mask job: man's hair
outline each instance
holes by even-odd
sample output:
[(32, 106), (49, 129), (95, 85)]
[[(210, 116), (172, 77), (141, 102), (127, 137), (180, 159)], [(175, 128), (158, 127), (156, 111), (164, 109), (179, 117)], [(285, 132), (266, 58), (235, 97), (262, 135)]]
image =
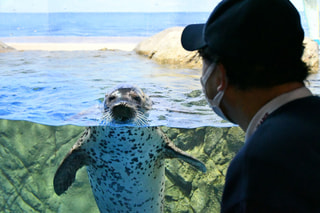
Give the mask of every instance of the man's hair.
[[(285, 83), (292, 82), (297, 82), (304, 83), (309, 73), (309, 69), (305, 62), (298, 58), (294, 60), (290, 60), (283, 58), (283, 60), (273, 60), (272, 58), (267, 61), (267, 59), (264, 59), (265, 62), (250, 61), (250, 59), (236, 58), (227, 58), (213, 54), (207, 46), (203, 48), (198, 50), (200, 56), (205, 60), (210, 63), (214, 62), (223, 64), (226, 70), (226, 74), (228, 78), (228, 83), (238, 88), (243, 90), (257, 88), (268, 88)], [(301, 56), (303, 52), (304, 48), (302, 45)]]

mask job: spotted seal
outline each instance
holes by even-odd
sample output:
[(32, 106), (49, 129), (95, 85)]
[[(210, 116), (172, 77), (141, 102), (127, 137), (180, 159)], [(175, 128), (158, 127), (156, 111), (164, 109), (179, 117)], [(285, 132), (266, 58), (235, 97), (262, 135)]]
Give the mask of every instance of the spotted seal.
[[(105, 118), (111, 122), (122, 125), (111, 126), (113, 125), (87, 127), (83, 134), (63, 160), (56, 172), (54, 179), (54, 189), (56, 194), (60, 195), (65, 192), (74, 181), (77, 170), (83, 166), (87, 166), (87, 170), (92, 190), (100, 212), (151, 212), (155, 213), (162, 212), (163, 208), (165, 177), (164, 159), (169, 158), (178, 158), (192, 165), (204, 173), (206, 170), (205, 165), (201, 162), (178, 148), (174, 145), (158, 127), (145, 127), (146, 121), (145, 115), (151, 107), (151, 101), (139, 88), (132, 86), (122, 86), (117, 88), (105, 96), (104, 104)], [(124, 124), (134, 124), (129, 126)]]

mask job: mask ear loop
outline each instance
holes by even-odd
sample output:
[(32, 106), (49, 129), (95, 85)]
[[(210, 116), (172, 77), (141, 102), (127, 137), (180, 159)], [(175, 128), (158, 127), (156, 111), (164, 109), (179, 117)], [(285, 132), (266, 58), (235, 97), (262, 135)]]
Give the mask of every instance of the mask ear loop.
[(200, 82), (202, 86), (203, 93), (206, 94), (205, 91), (206, 93), (206, 85), (209, 78), (215, 69), (216, 67), (216, 62), (214, 62), (208, 66), (204, 74), (204, 76), (203, 74), (200, 78)]
[[(228, 121), (228, 118), (225, 116), (220, 107), (220, 102), (221, 102), (225, 92), (225, 90), (220, 90), (213, 99), (209, 99), (206, 94), (206, 85), (209, 78), (213, 72), (216, 68), (217, 64), (217, 61), (214, 62), (208, 66), (203, 76), (201, 76), (200, 80), (202, 87), (203, 92), (207, 101), (209, 105), (216, 114), (223, 119)], [(218, 89), (219, 91), (219, 88)]]
[(211, 105), (213, 107), (219, 107), (221, 101), (224, 95), (224, 89), (223, 91), (219, 91), (213, 99), (211, 100), (208, 99), (208, 101)]
[(208, 80), (211, 75), (215, 69), (219, 60), (219, 58), (217, 55), (214, 60), (212, 62), (206, 69), (207, 70), (203, 70), (202, 75), (200, 78), (200, 82), (203, 88), (204, 87), (205, 89)]

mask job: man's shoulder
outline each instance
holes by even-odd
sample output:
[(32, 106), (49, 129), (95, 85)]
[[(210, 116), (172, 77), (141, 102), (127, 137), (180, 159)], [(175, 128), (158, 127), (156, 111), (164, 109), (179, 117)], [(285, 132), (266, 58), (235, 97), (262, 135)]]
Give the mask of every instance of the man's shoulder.
[(254, 147), (254, 152), (260, 151), (266, 154), (269, 150), (272, 155), (277, 150), (287, 150), (290, 145), (290, 150), (297, 151), (307, 144), (317, 144), (320, 137), (320, 97), (314, 96), (299, 99), (291, 102), (281, 107), (270, 115), (260, 126), (247, 142), (247, 150), (250, 154), (250, 147)]
[(299, 114), (301, 113), (320, 115), (319, 106), (320, 108), (320, 97), (318, 96), (310, 96), (308, 97), (297, 99), (286, 104), (282, 106), (272, 114), (277, 115), (281, 113), (285, 115), (286, 113), (292, 116), (292, 111), (296, 112)]
[(298, 132), (291, 132), (292, 133), (297, 133), (301, 132), (308, 131), (309, 127), (307, 126), (320, 128), (320, 97), (316, 96), (311, 96), (292, 101), (282, 106), (276, 110), (268, 116), (264, 123), (262, 123), (260, 133), (271, 131), (276, 133), (288, 135), (290, 132), (286, 131), (294, 130), (296, 127)]

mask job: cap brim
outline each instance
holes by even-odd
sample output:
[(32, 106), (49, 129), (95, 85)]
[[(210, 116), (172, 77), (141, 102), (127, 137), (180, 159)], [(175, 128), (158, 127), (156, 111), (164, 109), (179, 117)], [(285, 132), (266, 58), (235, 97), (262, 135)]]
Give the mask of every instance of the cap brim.
[(203, 36), (205, 24), (191, 24), (184, 28), (181, 38), (181, 43), (184, 49), (189, 50), (187, 51), (192, 51), (200, 49), (206, 46), (206, 43), (204, 39), (204, 34)]

